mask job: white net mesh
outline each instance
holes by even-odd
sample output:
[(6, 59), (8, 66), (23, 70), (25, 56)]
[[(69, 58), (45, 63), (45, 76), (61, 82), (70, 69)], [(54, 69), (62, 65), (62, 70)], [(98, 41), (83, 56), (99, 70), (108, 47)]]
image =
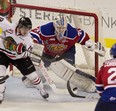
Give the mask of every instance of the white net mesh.
[[(21, 16), (25, 16), (29, 17), (32, 21), (33, 25), (33, 29), (34, 28), (38, 26), (49, 22), (54, 20), (56, 16), (60, 13), (65, 13), (66, 12), (67, 19), (70, 24), (75, 27), (83, 29), (86, 33), (87, 32), (92, 40), (95, 41), (95, 33), (97, 33), (95, 29), (96, 25), (95, 27), (95, 18), (91, 16), (91, 11), (90, 14), (88, 10), (87, 14), (88, 12), (88, 15), (87, 15), (83, 13), (84, 11), (77, 11), (79, 12), (79, 16), (78, 14), (72, 14), (74, 10), (75, 13), (75, 9), (70, 9), (71, 11), (71, 13), (69, 13), (65, 11), (63, 12), (63, 10), (57, 12), (53, 12), (50, 10), (48, 8), (47, 11), (43, 10), (38, 10), (37, 8), (33, 9), (31, 9), (31, 7), (26, 8), (23, 6), (20, 8), (18, 8), (16, 7), (15, 13), (12, 18), (12, 20), (17, 21)], [(99, 63), (97, 63), (95, 61), (95, 53), (82, 48), (79, 44), (76, 44), (76, 57), (75, 59), (76, 65), (80, 67), (88, 70), (88, 69), (92, 70), (91, 69), (95, 71), (95, 65)], [(100, 42), (104, 43), (102, 36), (102, 32), (100, 27), (97, 28), (100, 29), (99, 32), (100, 39), (98, 38)], [(35, 45), (35, 49), (38, 53), (38, 51), (42, 53), (42, 49), (41, 46), (37, 45)], [(95, 15), (96, 14), (99, 16), (97, 17), (102, 17), (100, 16), (100, 12), (96, 11)], [(43, 9), (47, 9), (46, 8), (47, 7), (43, 8)], [(101, 60), (100, 56), (99, 59)], [(94, 14), (93, 11), (92, 13)], [(69, 10), (68, 8), (67, 10)], [(82, 12), (82, 14), (80, 13)], [(104, 59), (103, 57), (102, 59)], [(102, 62), (98, 62), (100, 63)]]

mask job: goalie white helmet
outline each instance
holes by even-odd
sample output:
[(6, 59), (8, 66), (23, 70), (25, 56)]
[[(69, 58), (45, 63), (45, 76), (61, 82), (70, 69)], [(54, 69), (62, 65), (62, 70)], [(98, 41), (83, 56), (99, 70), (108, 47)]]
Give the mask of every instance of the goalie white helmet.
[(110, 55), (114, 58), (116, 58), (116, 43), (111, 47), (110, 51)]
[(64, 39), (63, 37), (65, 32), (67, 29), (67, 23), (66, 16), (62, 14), (59, 14), (56, 18), (53, 23), (55, 30), (55, 34), (58, 40), (60, 41)]

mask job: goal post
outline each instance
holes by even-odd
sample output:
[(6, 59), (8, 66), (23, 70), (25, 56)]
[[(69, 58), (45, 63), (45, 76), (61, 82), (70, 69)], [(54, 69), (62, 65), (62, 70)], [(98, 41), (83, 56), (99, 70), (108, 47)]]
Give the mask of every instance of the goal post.
[[(74, 26), (82, 29), (88, 33), (91, 39), (93, 39), (95, 42), (100, 41), (99, 34), (99, 19), (97, 14), (93, 12), (84, 11), (73, 9), (54, 8), (46, 7), (36, 6), (20, 4), (11, 4), (10, 9), (10, 16), (12, 19), (17, 21), (21, 16), (27, 16), (31, 19), (33, 24), (34, 24), (33, 27), (34, 28), (37, 26), (44, 24), (51, 21), (55, 19), (56, 15), (58, 15), (60, 13), (65, 13), (67, 16), (68, 22)], [(83, 67), (85, 63), (88, 69), (92, 67), (94, 68), (95, 72), (95, 76), (97, 75), (99, 68), (99, 57), (96, 53), (88, 51), (84, 49), (78, 44), (76, 44), (76, 53), (75, 60), (76, 58), (76, 63), (78, 66), (82, 66)], [(15, 9), (15, 13), (13, 16), (12, 12), (12, 9)], [(88, 24), (86, 24), (84, 20), (88, 20)], [(77, 19), (77, 23), (76, 21)]]

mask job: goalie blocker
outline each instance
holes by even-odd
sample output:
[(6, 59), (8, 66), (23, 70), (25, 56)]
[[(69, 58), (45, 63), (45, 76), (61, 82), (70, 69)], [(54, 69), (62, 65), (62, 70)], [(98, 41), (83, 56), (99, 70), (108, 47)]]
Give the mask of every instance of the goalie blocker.
[(100, 42), (95, 43), (91, 40), (87, 40), (89, 41), (86, 41), (85, 45), (83, 45), (84, 48), (90, 51), (92, 51), (96, 52), (99, 56), (104, 57), (106, 52), (105, 49)]

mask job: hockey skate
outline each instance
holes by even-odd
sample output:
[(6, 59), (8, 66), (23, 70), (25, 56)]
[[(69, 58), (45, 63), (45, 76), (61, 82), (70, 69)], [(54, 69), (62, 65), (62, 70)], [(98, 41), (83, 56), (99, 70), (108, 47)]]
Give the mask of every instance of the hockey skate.
[[(24, 77), (26, 76), (22, 77), (22, 81), (27, 88), (36, 88), (36, 86), (32, 84), (30, 80), (26, 77)], [(49, 95), (44, 89), (39, 90), (41, 89), (38, 88), (39, 91), (41, 96), (45, 99), (46, 99), (50, 96)]]
[(43, 88), (42, 90), (38, 90), (40, 91), (40, 95), (45, 99), (46, 99), (50, 96), (49, 95)]

